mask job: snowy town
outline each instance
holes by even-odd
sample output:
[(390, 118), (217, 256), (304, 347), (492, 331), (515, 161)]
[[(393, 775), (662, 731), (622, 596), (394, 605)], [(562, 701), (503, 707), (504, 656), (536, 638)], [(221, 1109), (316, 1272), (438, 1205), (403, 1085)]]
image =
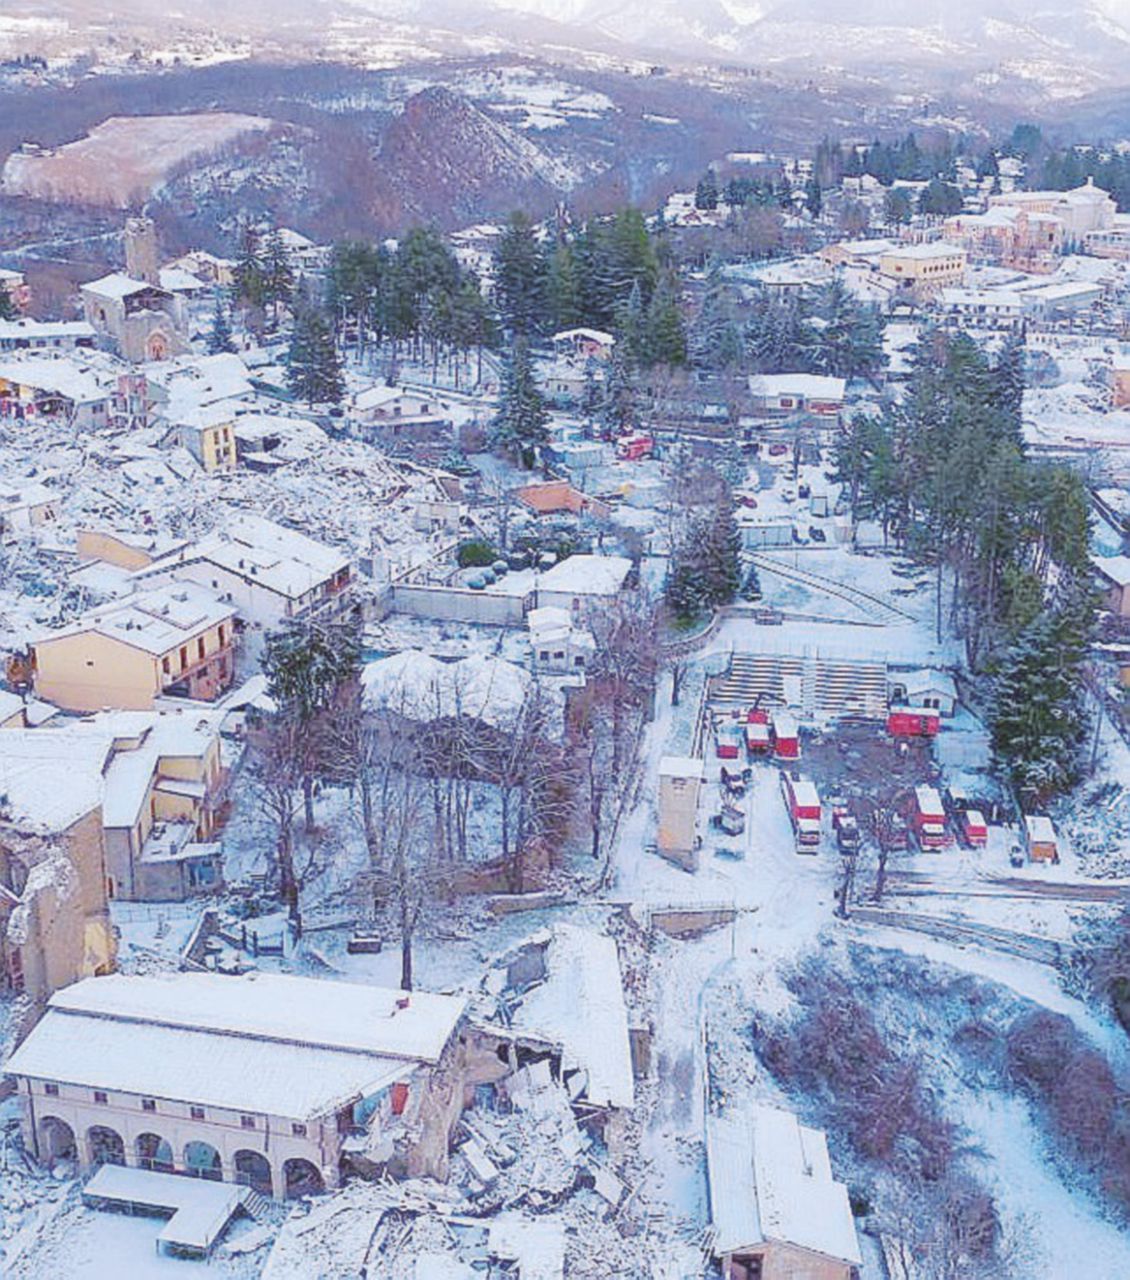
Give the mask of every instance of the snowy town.
[[(221, 243), (184, 247), (132, 192), (102, 244), (106, 270), (69, 286), (0, 234), (0, 1263), (5, 1277), (275, 1280), (646, 1277), (656, 1280), (1120, 1280), (1130, 1265), (1130, 141), (1063, 148), (1021, 125), (979, 145), (823, 140), (804, 153), (727, 152), (656, 207), (512, 215), (446, 230), (422, 222), (386, 239), (331, 239), (245, 211)], [(65, 156), (26, 147), (3, 177), (47, 191)]]

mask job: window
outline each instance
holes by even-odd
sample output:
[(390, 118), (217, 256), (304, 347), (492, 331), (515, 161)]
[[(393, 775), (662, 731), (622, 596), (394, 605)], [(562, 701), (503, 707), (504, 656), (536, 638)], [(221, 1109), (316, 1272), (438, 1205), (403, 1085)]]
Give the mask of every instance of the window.
[(204, 1107), (199, 1106), (190, 1106), (190, 1119), (200, 1121), (206, 1120)]
[(163, 673), (167, 675), (171, 673), (171, 663), (169, 657), (162, 658), (162, 667)]
[(205, 658), (205, 641), (204, 637), (199, 637), (197, 641), (197, 651), (199, 660)]
[(240, 1120), (241, 1122), (241, 1127), (245, 1129), (254, 1129), (256, 1126), (256, 1121), (254, 1116), (246, 1114), (241, 1114)]
[(59, 1096), (59, 1086), (55, 1083), (46, 1083), (44, 1087), (45, 1093), (49, 1096)]
[(156, 1101), (151, 1098), (143, 1098), (141, 1101), (141, 1106), (143, 1111), (151, 1113), (156, 1112), (157, 1108)]
[(188, 664), (188, 651), (187, 646), (182, 646), (179, 653), (180, 659), (180, 665), (183, 670)]
[(108, 1096), (105, 1091), (95, 1090), (93, 1093), (93, 1099), (95, 1103), (104, 1105), (108, 1103)]
[(221, 647), (225, 645), (227, 641), (227, 637), (225, 625), (221, 623), (218, 629), (219, 643)]
[(292, 1135), (296, 1137), (301, 1137), (303, 1138), (307, 1136), (307, 1128), (305, 1123), (297, 1122), (292, 1122)]

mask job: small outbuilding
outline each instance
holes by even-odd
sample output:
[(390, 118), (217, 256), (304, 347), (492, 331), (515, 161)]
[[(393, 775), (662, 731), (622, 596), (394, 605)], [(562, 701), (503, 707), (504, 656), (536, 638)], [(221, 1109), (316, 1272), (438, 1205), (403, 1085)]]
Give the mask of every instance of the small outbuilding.
[(802, 1125), (792, 1113), (762, 1104), (708, 1117), (706, 1123), (708, 1183), (714, 1254), (720, 1261), (725, 1280), (851, 1280), (862, 1261), (847, 1189), (833, 1177), (825, 1133)]

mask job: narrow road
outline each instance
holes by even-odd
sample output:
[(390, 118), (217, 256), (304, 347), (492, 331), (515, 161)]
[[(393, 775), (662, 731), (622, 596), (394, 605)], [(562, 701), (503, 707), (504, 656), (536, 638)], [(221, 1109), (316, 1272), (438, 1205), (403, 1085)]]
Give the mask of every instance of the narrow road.
[(832, 578), (779, 561), (765, 554), (753, 554), (750, 558), (757, 568), (810, 588), (841, 599), (859, 609), (865, 614), (878, 615), (878, 620), (885, 623), (915, 621), (914, 615), (875, 595)]
[(1065, 948), (1055, 941), (985, 925), (941, 919), (931, 916), (878, 907), (858, 906), (851, 910), (848, 922), (907, 930), (964, 946), (969, 945), (1052, 966), (1058, 964)]

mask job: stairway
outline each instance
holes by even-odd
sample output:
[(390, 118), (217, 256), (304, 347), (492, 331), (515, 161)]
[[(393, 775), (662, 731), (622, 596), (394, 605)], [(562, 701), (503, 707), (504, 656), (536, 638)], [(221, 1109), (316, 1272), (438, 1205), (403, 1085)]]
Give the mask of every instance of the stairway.
[(260, 1220), (269, 1215), (271, 1207), (271, 1202), (258, 1192), (248, 1187), (246, 1196), (243, 1203), (245, 1209), (249, 1216), (256, 1220)]

